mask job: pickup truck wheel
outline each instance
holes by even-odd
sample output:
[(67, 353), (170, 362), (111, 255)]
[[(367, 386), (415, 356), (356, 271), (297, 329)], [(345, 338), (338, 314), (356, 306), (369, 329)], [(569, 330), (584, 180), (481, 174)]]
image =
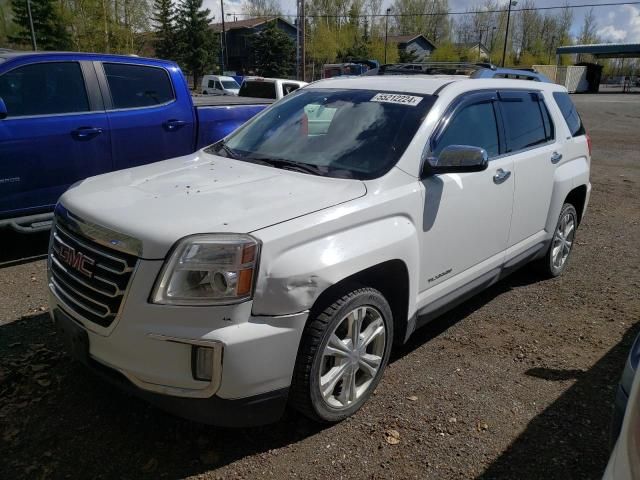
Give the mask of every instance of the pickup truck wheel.
[(321, 313), (310, 319), (305, 329), (296, 361), (289, 400), (293, 407), (313, 420), (325, 422), (338, 422), (353, 414), (362, 406), (376, 387), (387, 364), (393, 339), (393, 319), (389, 304), (379, 291), (371, 288), (359, 288), (341, 297)]
[(577, 224), (577, 212), (573, 205), (567, 203), (563, 205), (550, 246), (544, 258), (539, 261), (538, 268), (545, 276), (552, 277), (556, 277), (562, 274), (567, 267), (570, 254), (574, 243)]

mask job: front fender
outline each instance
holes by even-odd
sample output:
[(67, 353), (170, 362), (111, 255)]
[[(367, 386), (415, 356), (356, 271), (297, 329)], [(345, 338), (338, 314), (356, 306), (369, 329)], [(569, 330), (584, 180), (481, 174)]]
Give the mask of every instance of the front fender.
[[(264, 249), (262, 256), (260, 270), (255, 293), (253, 307), (254, 314), (265, 315), (280, 315), (300, 312), (310, 309), (316, 300), (325, 289), (347, 278), (368, 268), (390, 260), (402, 260), (409, 271), (409, 298), (416, 298), (419, 252), (418, 236), (413, 223), (408, 217), (398, 215), (379, 219), (353, 226), (345, 230), (335, 231), (298, 244), (289, 246), (281, 245), (276, 249)], [(409, 315), (413, 313), (410, 304)], [(390, 277), (389, 282), (395, 281)]]

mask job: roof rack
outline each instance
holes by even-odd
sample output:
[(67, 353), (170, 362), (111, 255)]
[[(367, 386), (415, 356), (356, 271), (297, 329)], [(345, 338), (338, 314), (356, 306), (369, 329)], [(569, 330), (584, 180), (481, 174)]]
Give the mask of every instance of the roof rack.
[(409, 74), (428, 75), (469, 75), (478, 70), (485, 69), (494, 70), (498, 67), (490, 63), (449, 62), (414, 62), (408, 63), (385, 64), (376, 69), (371, 70), (364, 75), (405, 75)]

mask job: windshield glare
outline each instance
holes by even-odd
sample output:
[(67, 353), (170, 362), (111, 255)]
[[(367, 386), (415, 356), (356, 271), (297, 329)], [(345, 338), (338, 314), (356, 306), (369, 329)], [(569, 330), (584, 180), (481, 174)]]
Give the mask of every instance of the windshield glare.
[(247, 160), (282, 160), (316, 166), (319, 174), (344, 178), (369, 179), (376, 178), (384, 174), (394, 166), (404, 152), (434, 102), (434, 97), (429, 95), (401, 94), (368, 90), (301, 89), (280, 101), (228, 137), (225, 144), (214, 144), (212, 153)]

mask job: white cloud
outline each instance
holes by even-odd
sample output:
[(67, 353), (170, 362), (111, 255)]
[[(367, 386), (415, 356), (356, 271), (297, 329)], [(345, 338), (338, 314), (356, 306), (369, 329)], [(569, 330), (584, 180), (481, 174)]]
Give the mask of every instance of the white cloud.
[(597, 34), (603, 41), (608, 42), (622, 42), (626, 39), (627, 35), (626, 31), (621, 29), (617, 29), (612, 25), (608, 25), (605, 27), (597, 30)]

